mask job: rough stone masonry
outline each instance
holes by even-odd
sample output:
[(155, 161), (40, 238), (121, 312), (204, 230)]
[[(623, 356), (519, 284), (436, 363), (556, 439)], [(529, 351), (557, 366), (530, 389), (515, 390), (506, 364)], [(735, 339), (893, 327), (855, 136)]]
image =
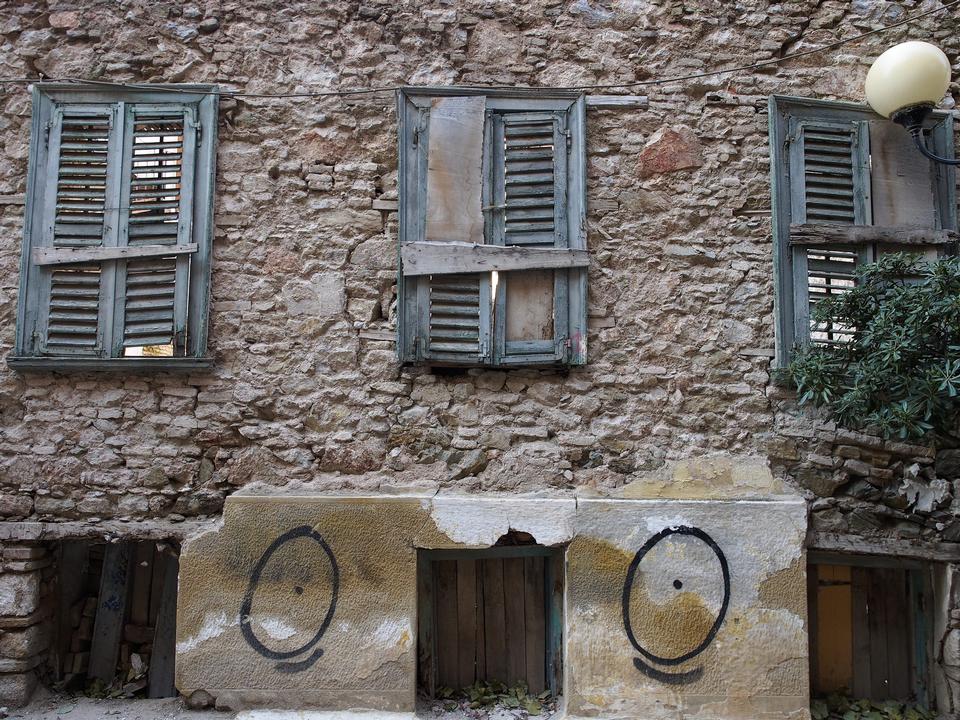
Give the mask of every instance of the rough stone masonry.
[[(813, 536), (852, 536), (898, 550), (937, 546), (940, 558), (957, 558), (960, 456), (847, 431), (797, 406), (791, 392), (772, 381), (772, 265), (766, 101), (771, 93), (858, 101), (869, 62), (890, 44), (910, 38), (930, 39), (954, 59), (960, 52), (956, 20), (945, 13), (828, 52), (750, 71), (645, 87), (646, 106), (588, 111), (589, 356), (587, 365), (567, 372), (512, 370), (441, 374), (397, 364), (393, 340), (396, 322), (397, 150), (393, 94), (344, 97), (222, 100), (219, 130), (210, 342), (213, 370), (193, 376), (18, 374), (0, 366), (0, 506), (5, 561), (0, 579), (0, 681), (5, 697), (22, 698), (30, 689), (34, 661), (45, 650), (35, 611), (45, 591), (43, 538), (93, 536), (108, 525), (113, 537), (180, 537), (185, 519), (201, 528), (183, 556), (199, 563), (231, 495), (248, 486), (256, 498), (305, 487), (317, 498), (336, 492), (376, 498), (396, 493), (538, 494), (547, 497), (724, 502), (720, 528), (744, 516), (739, 500), (795, 495), (806, 499)], [(879, 27), (940, 3), (830, 0), (656, 3), (642, 0), (519, 0), (513, 3), (380, 1), (300, 2), (0, 2), (0, 77), (86, 78), (135, 83), (209, 82), (251, 94), (410, 84), (586, 85), (630, 83), (777, 58)], [(31, 112), (29, 93), (16, 83), (0, 90), (0, 350), (7, 355), (13, 343)], [(944, 652), (938, 657), (942, 697), (960, 700), (960, 632), (955, 619), (941, 625)], [(799, 664), (765, 684), (800, 700), (762, 710), (800, 716), (807, 691), (802, 640), (796, 640)], [(711, 687), (734, 698), (752, 693), (748, 683), (713, 677)], [(606, 686), (591, 674), (583, 681), (627, 699), (635, 693), (611, 675)], [(184, 614), (212, 588), (183, 582)], [(221, 532), (244, 532), (240, 501)], [(949, 574), (946, 607), (960, 607), (960, 586)], [(249, 572), (263, 547), (235, 560), (237, 572)], [(729, 718), (745, 711), (733, 701), (709, 711)], [(806, 620), (801, 581), (793, 617)], [(602, 703), (583, 701), (578, 710), (602, 713)], [(278, 535), (294, 521), (276, 519)]]

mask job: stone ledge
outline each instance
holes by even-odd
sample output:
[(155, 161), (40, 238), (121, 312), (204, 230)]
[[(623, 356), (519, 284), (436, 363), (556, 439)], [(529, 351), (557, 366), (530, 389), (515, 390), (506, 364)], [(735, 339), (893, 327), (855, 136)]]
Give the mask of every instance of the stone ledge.
[(109, 539), (114, 537), (128, 539), (157, 540), (172, 539), (181, 540), (202, 528), (208, 527), (216, 521), (189, 521), (176, 523), (169, 521), (140, 521), (128, 522), (112, 521), (93, 523), (80, 521), (60, 522), (42, 522), (34, 521), (12, 522), (0, 522), (0, 541), (30, 541), (72, 539)]

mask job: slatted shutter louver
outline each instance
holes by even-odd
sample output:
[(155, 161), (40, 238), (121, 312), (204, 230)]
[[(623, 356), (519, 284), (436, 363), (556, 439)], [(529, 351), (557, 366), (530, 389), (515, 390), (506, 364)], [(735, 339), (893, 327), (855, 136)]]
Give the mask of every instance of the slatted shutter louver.
[[(53, 186), (48, 192), (47, 202), (52, 204), (52, 237), (49, 244), (56, 248), (93, 247), (103, 245), (108, 192), (108, 166), (115, 148), (111, 146), (112, 118), (110, 111), (92, 112), (67, 110), (57, 114), (49, 136), (51, 156), (55, 158), (56, 167), (48, 180)], [(100, 332), (102, 271), (99, 262), (52, 267), (50, 271), (48, 303), (42, 350), (49, 354), (95, 355), (99, 352), (102, 338)]]
[(854, 196), (853, 133), (849, 128), (820, 127), (805, 129), (803, 140), (806, 221), (813, 223), (819, 222), (853, 224), (856, 220)]
[[(797, 185), (792, 191), (794, 223), (864, 225), (870, 222), (869, 126), (864, 122), (831, 123), (810, 121), (797, 124), (794, 130), (795, 143), (793, 159), (797, 167), (793, 177)], [(814, 305), (823, 299), (843, 293), (854, 286), (856, 265), (868, 259), (865, 249), (838, 245), (834, 247), (794, 248), (796, 325), (799, 340), (817, 343), (845, 342), (851, 338), (852, 328), (838, 328), (814, 322), (811, 318)]]
[[(494, 208), (501, 211), (494, 215), (491, 241), (498, 245), (532, 247), (567, 247), (566, 188), (567, 139), (563, 113), (505, 113), (493, 116), (491, 164)], [(497, 320), (495, 339), (497, 360), (505, 364), (561, 361), (566, 353), (568, 272), (564, 270), (547, 271), (518, 271), (500, 274), (495, 309)]]
[[(180, 109), (139, 108), (134, 105), (128, 112), (128, 157), (123, 169), (128, 182), (123, 189), (124, 205), (128, 210), (126, 228), (126, 245), (133, 247), (152, 245), (175, 245), (189, 243), (192, 211), (192, 163), (195, 144), (189, 114)], [(132, 352), (150, 355), (182, 355), (185, 342), (182, 332), (186, 324), (186, 295), (189, 282), (189, 255), (126, 260), (122, 271), (123, 299), (117, 331), (122, 340), (121, 354), (130, 354), (129, 348), (143, 348)]]
[(517, 245), (565, 246), (565, 225), (563, 211), (565, 204), (565, 182), (558, 182), (563, 169), (557, 167), (558, 161), (566, 156), (566, 139), (556, 115), (536, 113), (520, 113), (496, 116), (494, 127), (494, 140), (496, 144), (493, 155), (497, 204), (503, 206), (502, 230), (497, 233), (496, 244)]
[[(822, 300), (846, 292), (855, 285), (855, 272), (859, 257), (857, 251), (849, 250), (806, 248), (807, 266), (807, 290), (809, 307), (812, 314), (813, 307)], [(852, 329), (834, 326), (830, 324), (818, 323), (810, 321), (810, 340), (817, 343), (845, 342), (851, 338)]]
[(481, 290), (483, 279), (479, 274), (431, 276), (429, 282), (429, 305), (428, 352), (431, 357), (452, 359), (476, 360), (482, 353), (481, 301), (484, 294)]

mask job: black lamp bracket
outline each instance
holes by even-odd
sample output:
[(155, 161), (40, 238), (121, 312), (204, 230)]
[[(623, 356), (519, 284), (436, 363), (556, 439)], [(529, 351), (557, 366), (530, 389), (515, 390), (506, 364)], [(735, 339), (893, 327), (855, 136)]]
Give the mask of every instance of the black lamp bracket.
[(923, 124), (934, 108), (934, 104), (917, 104), (894, 112), (890, 117), (891, 121), (901, 125), (910, 133), (920, 153), (928, 158), (939, 163), (956, 166), (960, 164), (960, 159), (943, 158), (932, 153), (927, 147), (923, 132)]

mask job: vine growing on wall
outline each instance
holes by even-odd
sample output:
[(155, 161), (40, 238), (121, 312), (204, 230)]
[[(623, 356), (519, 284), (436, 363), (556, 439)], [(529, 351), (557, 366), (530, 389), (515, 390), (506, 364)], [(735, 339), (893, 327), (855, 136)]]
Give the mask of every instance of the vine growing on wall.
[(798, 389), (799, 402), (827, 408), (839, 425), (852, 429), (871, 429), (887, 437), (957, 444), (956, 430), (960, 414), (960, 257), (949, 257), (930, 262), (917, 255), (900, 253), (883, 255), (878, 262), (859, 266), (853, 289), (819, 301), (811, 312), (816, 327), (829, 327), (837, 341), (813, 343), (796, 351), (788, 373)]

